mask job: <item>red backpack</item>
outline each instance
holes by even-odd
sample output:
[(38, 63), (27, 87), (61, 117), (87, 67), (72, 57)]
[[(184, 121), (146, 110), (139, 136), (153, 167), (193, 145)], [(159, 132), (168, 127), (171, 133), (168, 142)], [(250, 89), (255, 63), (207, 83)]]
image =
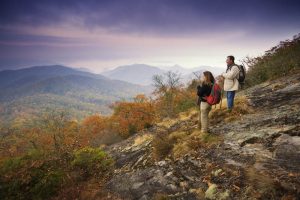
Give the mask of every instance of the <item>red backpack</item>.
[(221, 101), (221, 91), (222, 91), (220, 87), (217, 83), (214, 83), (212, 87), (210, 95), (206, 97), (207, 103), (211, 105), (215, 105), (220, 103), (219, 102)]

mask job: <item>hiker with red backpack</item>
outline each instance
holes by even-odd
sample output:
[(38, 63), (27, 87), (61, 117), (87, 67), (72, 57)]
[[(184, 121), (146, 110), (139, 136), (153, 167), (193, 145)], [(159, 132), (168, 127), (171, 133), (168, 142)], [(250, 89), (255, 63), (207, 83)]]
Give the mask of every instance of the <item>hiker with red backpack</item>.
[(227, 95), (227, 108), (229, 112), (231, 112), (234, 105), (234, 99), (236, 91), (239, 89), (241, 83), (244, 81), (245, 77), (245, 70), (243, 66), (239, 66), (234, 63), (235, 58), (233, 57), (235, 56), (228, 56), (226, 61), (227, 65), (227, 69), (225, 73), (221, 73), (224, 78), (224, 91), (226, 91)]
[[(199, 129), (201, 126), (201, 132), (206, 133), (208, 132), (208, 116), (211, 109), (212, 102), (220, 101), (218, 100), (214, 100), (214, 98), (212, 97), (212, 92), (214, 88), (215, 80), (211, 72), (207, 71), (206, 70), (203, 74), (201, 82), (202, 82), (201, 85), (198, 85), (197, 88), (198, 102), (200, 107), (199, 122)], [(217, 96), (218, 95), (213, 95), (213, 96)]]

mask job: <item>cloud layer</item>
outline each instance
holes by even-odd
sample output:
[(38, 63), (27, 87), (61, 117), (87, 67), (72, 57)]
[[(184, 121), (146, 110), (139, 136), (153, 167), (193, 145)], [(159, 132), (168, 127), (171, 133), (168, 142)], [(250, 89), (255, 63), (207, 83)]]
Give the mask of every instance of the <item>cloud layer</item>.
[(13, 0), (7, 1), (1, 1), (0, 16), (0, 69), (30, 65), (58, 63), (80, 65), (92, 65), (87, 67), (92, 67), (99, 71), (103, 68), (132, 62), (155, 63), (176, 63), (188, 66), (197, 64), (214, 65), (222, 65), (224, 55), (229, 53), (241, 56), (260, 53), (275, 44), (281, 39), (286, 39), (300, 31), (300, 2), (295, 0), (254, 0), (250, 1), (224, 0), (103, 0), (66, 0), (62, 1), (56, 0), (33, 0), (21, 1)]

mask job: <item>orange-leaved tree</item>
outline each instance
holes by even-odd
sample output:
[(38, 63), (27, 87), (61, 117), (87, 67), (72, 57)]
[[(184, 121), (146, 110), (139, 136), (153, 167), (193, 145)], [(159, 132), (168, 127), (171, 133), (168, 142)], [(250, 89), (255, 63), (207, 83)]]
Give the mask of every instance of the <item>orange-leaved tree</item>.
[(111, 116), (112, 128), (118, 132), (121, 136), (125, 138), (145, 128), (152, 126), (154, 122), (156, 117), (156, 113), (152, 101), (144, 95), (137, 95), (132, 102), (127, 102), (123, 101), (114, 103), (113, 107), (114, 111), (113, 115)]
[(106, 133), (110, 126), (110, 121), (109, 117), (107, 117), (96, 114), (97, 115), (92, 115), (85, 118), (82, 123), (81, 126), (80, 131), (80, 135), (79, 140), (81, 144), (81, 146), (84, 146), (91, 145), (91, 142), (97, 138), (101, 137), (102, 135)]

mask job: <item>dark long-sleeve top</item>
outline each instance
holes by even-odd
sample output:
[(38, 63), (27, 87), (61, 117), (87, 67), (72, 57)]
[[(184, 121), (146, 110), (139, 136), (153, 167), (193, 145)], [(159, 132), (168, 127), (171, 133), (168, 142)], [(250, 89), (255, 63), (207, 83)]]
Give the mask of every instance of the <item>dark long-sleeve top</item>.
[(206, 102), (206, 99), (203, 97), (206, 97), (210, 95), (212, 87), (211, 85), (203, 84), (202, 86), (198, 85), (197, 88), (197, 95), (199, 96), (199, 100), (203, 102)]

